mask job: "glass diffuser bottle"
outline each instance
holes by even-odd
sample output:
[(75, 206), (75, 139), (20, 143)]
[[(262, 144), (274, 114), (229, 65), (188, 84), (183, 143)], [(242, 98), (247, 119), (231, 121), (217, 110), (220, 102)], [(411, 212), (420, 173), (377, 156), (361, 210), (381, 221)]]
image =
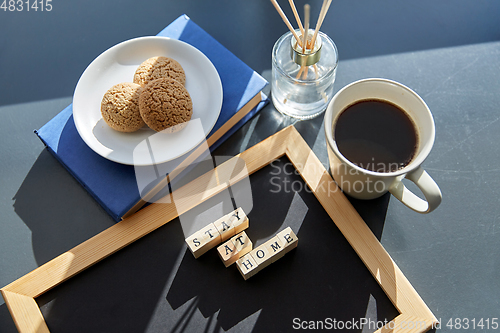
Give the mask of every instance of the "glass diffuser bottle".
[[(274, 105), (278, 111), (289, 116), (300, 119), (309, 119), (317, 116), (326, 110), (327, 105), (333, 96), (333, 89), (338, 61), (338, 54), (336, 46), (326, 34), (319, 32), (313, 45), (311, 45), (314, 31), (309, 29), (305, 50), (290, 31), (281, 36), (274, 45), (272, 52), (272, 98)], [(301, 40), (300, 31), (296, 30), (297, 34)]]

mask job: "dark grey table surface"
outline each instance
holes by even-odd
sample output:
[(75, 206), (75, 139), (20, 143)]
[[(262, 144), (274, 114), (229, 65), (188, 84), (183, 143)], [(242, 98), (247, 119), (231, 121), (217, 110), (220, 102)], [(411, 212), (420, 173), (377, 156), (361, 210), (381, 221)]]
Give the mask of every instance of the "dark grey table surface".
[[(428, 103), (436, 122), (436, 143), (424, 166), (443, 191), (443, 202), (435, 212), (424, 216), (413, 212), (388, 195), (374, 201), (351, 201), (437, 318), (442, 319), (442, 331), (495, 331), (492, 319), (500, 317), (500, 211), (498, 207), (500, 160), (500, 2), (492, 0), (418, 1), (334, 1), (322, 29), (336, 42), (340, 56), (335, 91), (355, 80), (368, 77), (382, 77), (396, 80), (414, 89)], [(272, 43), (287, 30), (269, 1), (52, 1), (52, 11), (14, 11), (0, 10), (0, 214), (0, 286), (4, 286), (65, 251), (114, 224), (111, 218), (46, 150), (33, 133), (71, 102), (73, 90), (82, 72), (97, 55), (118, 42), (135, 37), (155, 34), (183, 12), (255, 70), (269, 79)], [(237, 273), (223, 273), (215, 255), (196, 262), (186, 250), (178, 222), (168, 224), (38, 299), (50, 328), (55, 332), (293, 331), (293, 317), (304, 320), (365, 318), (384, 319), (395, 315), (392, 307), (355, 254), (306, 190), (281, 194), (277, 197), (270, 194), (269, 168), (252, 176), (252, 188), (258, 190), (251, 219), (275, 219), (272, 229), (284, 221), (300, 228), (299, 237), (305, 241), (291, 257), (245, 285)], [(321, 117), (299, 123), (279, 114), (270, 104), (215, 151), (215, 155), (233, 156), (293, 123), (324, 164), (328, 165)], [(0, 297), (0, 332), (16, 332), (6, 305)], [(320, 254), (314, 252), (310, 242), (327, 242), (331, 236), (337, 241)], [(465, 320), (489, 320), (490, 327), (465, 328)], [(296, 175), (281, 174), (279, 181), (299, 181)], [(314, 18), (319, 11), (321, 1), (310, 1)], [(282, 288), (285, 298), (280, 301), (271, 295)], [(464, 326), (445, 327), (451, 320)], [(280, 1), (291, 19), (286, 1)], [(300, 266), (301, 272), (292, 269), (292, 262)], [(299, 8), (306, 2), (296, 1)]]

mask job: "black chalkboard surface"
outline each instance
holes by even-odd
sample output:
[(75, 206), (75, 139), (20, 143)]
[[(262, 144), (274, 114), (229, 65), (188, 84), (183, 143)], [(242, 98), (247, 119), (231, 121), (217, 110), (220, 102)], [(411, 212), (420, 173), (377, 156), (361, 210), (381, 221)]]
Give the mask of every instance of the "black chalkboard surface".
[[(350, 332), (363, 332), (362, 321), (378, 322), (392, 319), (399, 314), (366, 267), (286, 158), (282, 158), (250, 176), (254, 206), (248, 214), (251, 226), (245, 231), (257, 246), (274, 236), (279, 231), (290, 225), (299, 238), (298, 247), (248, 280), (244, 280), (234, 265), (226, 269), (213, 248), (196, 260), (186, 247), (181, 224), (176, 219), (66, 282), (36, 299), (51, 332), (216, 332), (220, 331), (257, 332), (286, 332), (299, 328), (355, 324)], [(378, 238), (381, 234), (389, 197), (385, 196), (377, 200), (356, 203), (357, 209)], [(223, 209), (232, 210), (231, 204), (221, 194), (194, 208), (196, 214), (216, 205), (228, 205)]]

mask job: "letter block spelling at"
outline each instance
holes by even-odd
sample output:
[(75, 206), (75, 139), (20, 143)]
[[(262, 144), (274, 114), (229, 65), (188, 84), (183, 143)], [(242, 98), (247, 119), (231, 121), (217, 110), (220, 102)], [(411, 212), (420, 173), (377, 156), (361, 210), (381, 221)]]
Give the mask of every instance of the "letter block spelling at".
[[(254, 249), (237, 261), (237, 266), (240, 272), (246, 280), (270, 264), (274, 262), (296, 247), (298, 243), (298, 238), (291, 229), (292, 228), (288, 227), (277, 234), (277, 235), (258, 247)], [(257, 267), (247, 267), (249, 262), (257, 264)], [(247, 263), (247, 265), (243, 265), (243, 263)]]
[(193, 254), (195, 258), (197, 258), (215, 246), (221, 243), (221, 236), (214, 224), (215, 223), (210, 223), (210, 224), (196, 232), (192, 235), (185, 239), (186, 243)]
[(247, 235), (244, 231), (233, 237), (228, 241), (218, 247), (218, 253), (226, 268), (229, 266), (238, 260), (238, 259), (252, 250), (253, 244)]
[(221, 235), (223, 242), (227, 240), (235, 235), (248, 228), (249, 223), (248, 218), (241, 207), (214, 222), (214, 224)]

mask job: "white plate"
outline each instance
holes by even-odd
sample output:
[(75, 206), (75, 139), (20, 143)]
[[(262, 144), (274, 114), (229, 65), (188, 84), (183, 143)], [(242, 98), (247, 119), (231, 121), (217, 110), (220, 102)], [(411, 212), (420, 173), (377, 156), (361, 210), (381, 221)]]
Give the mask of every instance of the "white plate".
[[(101, 54), (89, 65), (82, 75), (76, 87), (73, 99), (73, 115), (76, 127), (80, 136), (90, 148), (100, 155), (108, 159), (119, 163), (133, 165), (148, 165), (165, 162), (177, 158), (197, 146), (209, 133), (217, 121), (222, 105), (222, 85), (216, 69), (207, 57), (200, 51), (194, 47), (184, 42), (164, 37), (151, 36), (133, 39), (123, 42), (112, 47)], [(204, 133), (199, 133), (200, 126), (188, 126), (179, 132), (168, 134), (162, 132), (158, 133), (146, 127), (132, 133), (124, 133), (113, 130), (103, 121), (100, 110), (101, 100), (106, 91), (114, 85), (121, 82), (132, 82), (135, 71), (142, 62), (153, 56), (166, 56), (174, 59), (180, 63), (186, 73), (186, 82), (185, 86), (191, 97), (193, 104), (193, 111), (192, 120), (199, 119)], [(152, 134), (156, 143), (153, 160), (150, 145), (144, 144)]]

